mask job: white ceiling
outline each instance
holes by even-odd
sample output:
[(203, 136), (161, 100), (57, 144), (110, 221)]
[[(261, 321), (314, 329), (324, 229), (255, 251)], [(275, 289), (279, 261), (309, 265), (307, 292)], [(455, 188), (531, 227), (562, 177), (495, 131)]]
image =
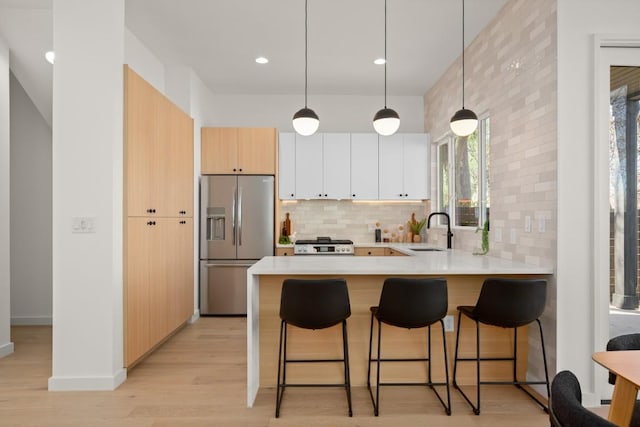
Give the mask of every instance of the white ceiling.
[[(304, 0), (126, 0), (126, 26), (164, 63), (189, 65), (214, 93), (237, 94), (302, 94), (304, 90)], [(384, 56), (384, 0), (309, 0), (309, 56), (309, 94), (383, 95), (384, 85), (384, 67), (371, 63), (375, 58)], [(461, 0), (387, 0), (388, 95), (422, 96), (461, 53)], [(50, 122), (52, 66), (44, 60), (44, 52), (52, 48), (52, 0), (0, 0), (0, 35), (8, 42), (11, 52), (11, 68), (46, 119)], [(465, 37), (467, 45), (493, 19), (506, 0), (466, 0)], [(257, 65), (254, 58), (262, 55), (271, 59), (268, 65)]]

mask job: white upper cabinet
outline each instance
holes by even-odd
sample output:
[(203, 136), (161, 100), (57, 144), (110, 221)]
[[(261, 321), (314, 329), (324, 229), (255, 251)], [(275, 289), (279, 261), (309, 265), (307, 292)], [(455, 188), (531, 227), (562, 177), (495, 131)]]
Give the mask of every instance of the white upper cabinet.
[(310, 136), (295, 135), (295, 186), (296, 190), (295, 194), (297, 199), (308, 199), (323, 198), (323, 135), (320, 133), (316, 133)]
[(323, 136), (323, 183), (322, 198), (335, 199), (347, 199), (351, 198), (350, 185), (351, 149), (350, 143), (352, 136), (348, 133), (325, 133)]
[(279, 188), (279, 198), (285, 200), (297, 199), (295, 194), (296, 186), (295, 174), (296, 172), (295, 165), (295, 133), (279, 133), (278, 152)]
[(385, 138), (374, 133), (317, 133), (307, 137), (292, 133), (280, 133), (279, 144), (279, 199), (345, 199), (368, 200), (421, 200), (429, 198), (429, 138), (427, 134), (396, 134)]
[(429, 139), (427, 134), (397, 134), (387, 137), (379, 136), (379, 200), (420, 200), (429, 198)]
[(350, 175), (351, 181), (351, 198), (358, 200), (378, 200), (378, 135), (374, 133), (355, 133), (351, 135), (351, 171)]

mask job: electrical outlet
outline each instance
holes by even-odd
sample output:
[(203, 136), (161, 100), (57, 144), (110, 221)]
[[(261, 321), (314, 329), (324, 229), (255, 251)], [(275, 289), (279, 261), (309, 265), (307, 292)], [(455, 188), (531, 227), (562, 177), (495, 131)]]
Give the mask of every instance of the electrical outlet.
[(454, 330), (454, 316), (452, 315), (446, 315), (444, 319), (443, 318), (445, 332), (453, 332)]
[(542, 218), (539, 218), (538, 231), (540, 233), (544, 233), (546, 230), (546, 221), (544, 217), (540, 217)]
[(72, 233), (96, 233), (96, 217), (72, 217)]
[(531, 216), (525, 216), (525, 223), (524, 228), (525, 232), (529, 232), (528, 233), (532, 231), (532, 223)]

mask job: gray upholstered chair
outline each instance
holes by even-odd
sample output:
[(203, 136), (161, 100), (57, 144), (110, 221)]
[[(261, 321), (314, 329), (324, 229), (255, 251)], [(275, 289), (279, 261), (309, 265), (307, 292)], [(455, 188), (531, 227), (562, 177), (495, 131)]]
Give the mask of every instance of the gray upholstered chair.
[(580, 385), (577, 379), (573, 373), (569, 371), (561, 371), (555, 377), (552, 382), (551, 389), (551, 394), (549, 402), (549, 414), (552, 427), (583, 427), (587, 426), (596, 427), (615, 427), (615, 424), (612, 423), (584, 407), (581, 400), (582, 395)]

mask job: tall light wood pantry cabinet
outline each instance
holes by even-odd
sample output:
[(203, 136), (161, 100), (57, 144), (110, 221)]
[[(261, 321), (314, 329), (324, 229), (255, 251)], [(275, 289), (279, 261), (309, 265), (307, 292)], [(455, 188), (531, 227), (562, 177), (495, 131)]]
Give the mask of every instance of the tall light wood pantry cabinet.
[(193, 192), (193, 120), (125, 64), (124, 152), (124, 366), (130, 367), (162, 342), (190, 318), (194, 311)]

